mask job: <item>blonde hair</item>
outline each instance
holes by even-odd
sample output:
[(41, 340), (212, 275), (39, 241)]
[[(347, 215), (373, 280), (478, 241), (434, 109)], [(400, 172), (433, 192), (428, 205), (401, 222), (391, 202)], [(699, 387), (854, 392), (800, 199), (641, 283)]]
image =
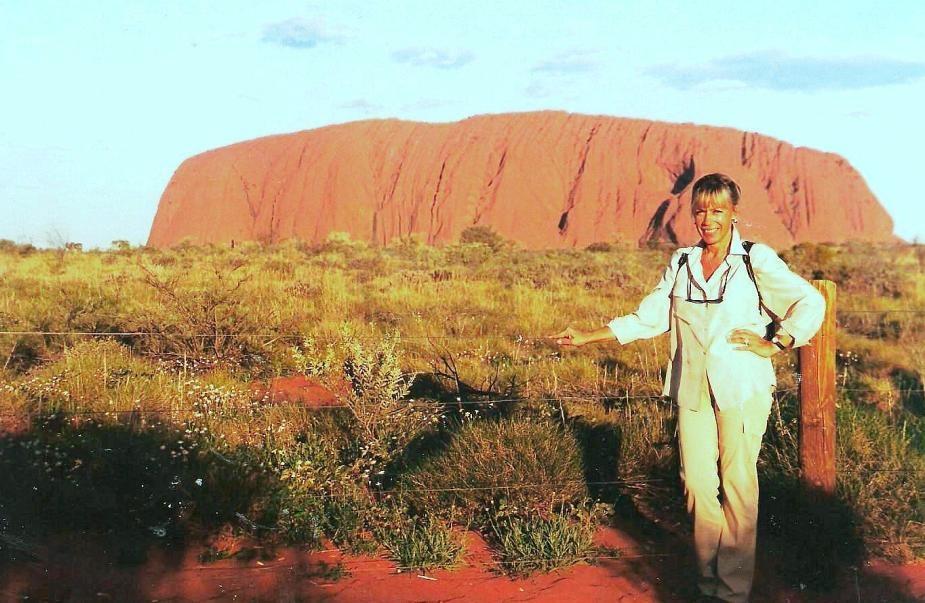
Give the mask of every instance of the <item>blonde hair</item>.
[(740, 187), (727, 175), (720, 173), (712, 173), (701, 177), (694, 184), (692, 190), (691, 206), (692, 212), (698, 201), (702, 200), (713, 199), (726, 194), (734, 208), (738, 205), (741, 192)]

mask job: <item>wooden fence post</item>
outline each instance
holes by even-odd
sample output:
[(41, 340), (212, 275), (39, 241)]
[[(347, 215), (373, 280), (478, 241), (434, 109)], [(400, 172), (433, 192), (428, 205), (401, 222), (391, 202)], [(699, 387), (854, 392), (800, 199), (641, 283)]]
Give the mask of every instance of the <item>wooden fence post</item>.
[(834, 282), (825, 280), (813, 280), (813, 284), (826, 300), (825, 318), (819, 331), (810, 343), (800, 348), (799, 360), (800, 378), (800, 463), (803, 487), (806, 492), (827, 495), (834, 495), (836, 480), (836, 426), (835, 422), (836, 374), (836, 328), (835, 324), (836, 306), (836, 287)]

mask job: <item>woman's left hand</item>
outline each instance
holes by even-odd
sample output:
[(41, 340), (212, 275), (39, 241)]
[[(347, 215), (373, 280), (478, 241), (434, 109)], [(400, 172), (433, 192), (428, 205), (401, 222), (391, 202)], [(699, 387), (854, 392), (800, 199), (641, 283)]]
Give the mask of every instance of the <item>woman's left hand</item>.
[(766, 358), (771, 356), (779, 351), (777, 346), (754, 332), (744, 329), (735, 329), (727, 337), (728, 342), (734, 344), (740, 344), (735, 348), (738, 350), (749, 351)]

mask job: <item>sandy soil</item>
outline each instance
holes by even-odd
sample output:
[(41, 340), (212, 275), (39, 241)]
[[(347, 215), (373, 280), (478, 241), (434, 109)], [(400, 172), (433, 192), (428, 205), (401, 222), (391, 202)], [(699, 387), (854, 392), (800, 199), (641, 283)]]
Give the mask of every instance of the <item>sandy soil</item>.
[(342, 404), (338, 399), (338, 394), (346, 394), (347, 383), (343, 384), (343, 391), (334, 392), (312, 378), (298, 375), (282, 378), (275, 378), (266, 382), (256, 382), (252, 384), (252, 389), (257, 397), (263, 397), (269, 404), (288, 403), (300, 404), (310, 408), (322, 407)]
[[(321, 601), (334, 603), (463, 601), (486, 602), (571, 602), (624, 601), (649, 602), (693, 600), (692, 567), (687, 548), (682, 542), (640, 540), (624, 531), (604, 527), (597, 535), (598, 544), (620, 551), (611, 558), (526, 578), (512, 578), (501, 575), (483, 540), (475, 533), (466, 534), (468, 544), (464, 567), (452, 570), (397, 572), (393, 563), (380, 558), (345, 556), (335, 549), (311, 553), (294, 549), (279, 549), (262, 558), (245, 561), (227, 559), (207, 564), (199, 562), (202, 544), (153, 546), (133, 559), (113, 547), (76, 535), (0, 563), (0, 598), (4, 601), (174, 601)], [(774, 555), (765, 555), (759, 562), (754, 602), (893, 602), (925, 600), (925, 563), (901, 566), (878, 563), (857, 569), (846, 568), (825, 593), (789, 584), (776, 572)]]
[[(332, 547), (317, 553), (290, 548), (261, 551), (252, 560), (226, 559), (206, 564), (199, 560), (207, 545), (206, 539), (191, 538), (183, 543), (152, 540), (141, 542), (74, 534), (40, 542), (22, 542), (0, 532), (0, 601), (122, 602), (251, 601), (267, 602), (398, 603), (460, 601), (483, 602), (670, 602), (694, 600), (693, 564), (685, 534), (627, 520), (620, 528), (600, 528), (595, 540), (604, 553), (593, 563), (521, 579), (505, 576), (478, 533), (466, 533), (467, 547), (463, 566), (453, 570), (399, 572), (394, 563), (382, 558), (347, 556)], [(791, 545), (760, 541), (754, 602), (810, 603), (925, 601), (925, 563), (898, 566), (880, 562), (831, 570), (827, 585), (815, 588), (803, 584), (803, 575), (820, 575), (824, 559), (815, 567), (800, 567), (793, 562), (798, 556)], [(254, 385), (273, 403), (288, 401), (317, 407), (336, 403), (335, 395), (309, 379), (295, 378)], [(9, 424), (6, 432), (17, 431)]]

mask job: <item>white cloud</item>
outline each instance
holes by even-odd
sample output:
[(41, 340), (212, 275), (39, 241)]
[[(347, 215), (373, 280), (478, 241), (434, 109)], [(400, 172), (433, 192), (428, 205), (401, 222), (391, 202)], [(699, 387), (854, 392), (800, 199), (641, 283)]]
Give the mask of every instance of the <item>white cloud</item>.
[(660, 65), (648, 69), (647, 73), (674, 88), (685, 90), (718, 82), (728, 83), (734, 81), (752, 87), (775, 90), (791, 90), (804, 91), (857, 89), (901, 84), (925, 77), (925, 63), (902, 61), (880, 57), (858, 57), (836, 58), (814, 57), (791, 57), (778, 52), (766, 52), (729, 56), (698, 65)]
[(435, 48), (425, 48), (415, 47), (401, 49), (392, 53), (392, 57), (396, 62), (410, 64), (416, 66), (425, 66), (443, 69), (458, 69), (475, 59), (473, 53), (469, 51), (452, 52)]
[(346, 35), (327, 24), (321, 18), (307, 19), (296, 17), (286, 20), (270, 24), (265, 27), (262, 40), (265, 42), (293, 48), (312, 48), (324, 43), (341, 42)]
[(358, 98), (343, 103), (337, 106), (337, 108), (358, 112), (364, 115), (371, 115), (379, 111), (383, 108), (382, 105), (376, 104), (362, 98)]
[(597, 70), (599, 66), (598, 60), (594, 58), (595, 52), (587, 51), (567, 51), (545, 60), (538, 63), (533, 67), (532, 71), (537, 72), (542, 72), (561, 75), (568, 75), (592, 72)]

